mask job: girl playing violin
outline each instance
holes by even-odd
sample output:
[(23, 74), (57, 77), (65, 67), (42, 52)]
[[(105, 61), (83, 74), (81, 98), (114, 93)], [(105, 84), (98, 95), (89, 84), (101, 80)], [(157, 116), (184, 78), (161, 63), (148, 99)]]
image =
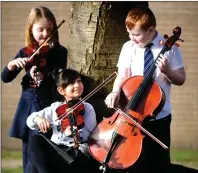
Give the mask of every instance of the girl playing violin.
[[(83, 102), (79, 111), (80, 106), (73, 110), (73, 117), (74, 121), (78, 121), (77, 116), (82, 116), (83, 120), (78, 126), (71, 122), (64, 125), (65, 124), (61, 121), (68, 120), (71, 112), (71, 107), (78, 103), (81, 96), (83, 92), (83, 85), (80, 74), (76, 71), (71, 69), (56, 69), (53, 73), (53, 77), (56, 83), (58, 93), (63, 97), (62, 101), (58, 101), (53, 103), (48, 107), (38, 112), (34, 112), (28, 117), (27, 122), (28, 127), (34, 130), (40, 129), (44, 134), (50, 127), (52, 125), (53, 134), (52, 135), (51, 140), (40, 134), (33, 135), (30, 139), (29, 144), (29, 151), (31, 159), (32, 164), (32, 168), (31, 173), (42, 172), (48, 173), (55, 172), (61, 172), (71, 170), (76, 173), (79, 168), (82, 172), (86, 172), (93, 171), (92, 167), (94, 164), (88, 154), (87, 149), (86, 142), (90, 134), (96, 125), (96, 115), (94, 109), (90, 103)], [(75, 147), (75, 143), (74, 139), (75, 135), (77, 136), (79, 145), (77, 149)], [(65, 117), (61, 118), (64, 113), (67, 115)], [(59, 111), (61, 107), (64, 110)], [(73, 133), (72, 128), (75, 132), (75, 134)]]
[(3, 70), (1, 76), (3, 82), (7, 83), (12, 81), (21, 71), (24, 68), (26, 72), (22, 79), (21, 86), (22, 84), (22, 93), (18, 105), (11, 128), (9, 134), (10, 137), (18, 138), (22, 140), (23, 149), (23, 168), (25, 173), (25, 168), (27, 163), (28, 157), (27, 153), (28, 149), (28, 142), (29, 136), (31, 136), (33, 132), (27, 127), (26, 122), (27, 117), (33, 112), (38, 111), (50, 105), (53, 101), (53, 92), (52, 87), (54, 83), (52, 78), (51, 73), (55, 68), (65, 68), (67, 59), (67, 49), (59, 44), (59, 36), (57, 31), (45, 46), (44, 46), (39, 50), (38, 54), (33, 57), (31, 61), (28, 59), (35, 49), (41, 45), (49, 36), (53, 30), (57, 28), (56, 20), (53, 14), (49, 9), (45, 7), (40, 6), (32, 9), (29, 15), (25, 31), (25, 43), (26, 47), (22, 48)]

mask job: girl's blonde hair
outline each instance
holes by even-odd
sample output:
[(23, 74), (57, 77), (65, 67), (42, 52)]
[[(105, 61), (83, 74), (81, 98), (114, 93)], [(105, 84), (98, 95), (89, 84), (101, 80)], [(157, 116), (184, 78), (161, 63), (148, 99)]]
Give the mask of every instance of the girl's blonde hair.
[[(53, 29), (57, 28), (57, 25), (56, 20), (53, 14), (50, 9), (47, 8), (42, 6), (38, 6), (38, 7), (33, 8), (30, 13), (28, 18), (25, 30), (25, 45), (28, 46), (34, 44), (35, 44), (35, 40), (32, 33), (32, 27), (34, 23), (38, 22), (41, 18), (45, 17), (46, 19), (51, 21), (53, 25)], [(59, 42), (59, 38), (58, 31), (52, 36), (54, 37), (50, 40), (52, 40), (52, 44), (55, 45), (57, 41), (58, 42)]]

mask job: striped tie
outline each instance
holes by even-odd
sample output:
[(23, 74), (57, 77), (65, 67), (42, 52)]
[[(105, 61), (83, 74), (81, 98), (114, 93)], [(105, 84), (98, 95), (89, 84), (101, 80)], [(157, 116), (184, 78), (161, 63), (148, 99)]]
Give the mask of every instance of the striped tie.
[(153, 59), (153, 55), (150, 49), (153, 44), (154, 43), (149, 43), (146, 47), (144, 54), (144, 77), (146, 75), (150, 67), (154, 60)]

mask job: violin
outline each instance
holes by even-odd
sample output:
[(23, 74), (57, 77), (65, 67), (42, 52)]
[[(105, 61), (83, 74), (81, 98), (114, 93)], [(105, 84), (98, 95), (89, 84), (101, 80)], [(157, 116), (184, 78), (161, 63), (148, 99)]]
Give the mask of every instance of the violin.
[(72, 134), (72, 136), (74, 139), (74, 148), (76, 147), (77, 149), (78, 145), (78, 140), (79, 136), (76, 131), (74, 131), (72, 128), (73, 126), (77, 126), (79, 129), (83, 127), (84, 125), (84, 117), (83, 119), (84, 111), (84, 107), (83, 102), (87, 100), (88, 99), (99, 90), (113, 79), (117, 74), (117, 72), (114, 72), (102, 83), (99, 85), (92, 91), (82, 99), (80, 100), (76, 100), (68, 101), (68, 103), (60, 106), (56, 109), (57, 117), (50, 125), (49, 130), (51, 129), (56, 121), (61, 121), (61, 132), (64, 132), (65, 130), (68, 126), (69, 125), (71, 126), (71, 131), (73, 130)]
[[(71, 100), (67, 102), (67, 104), (62, 105), (57, 108), (56, 111), (58, 117), (61, 121), (61, 132), (64, 132), (67, 127), (69, 126), (71, 127), (72, 137), (74, 141), (74, 149), (78, 149), (80, 136), (78, 132), (78, 129), (82, 129), (80, 128), (84, 127), (84, 104), (80, 104), (76, 109), (68, 112), (66, 117), (62, 117), (62, 116), (66, 111), (67, 110), (73, 106), (80, 101), (78, 100)], [(76, 129), (72, 128), (75, 126), (78, 128)]]
[(61, 119), (61, 132), (64, 132), (66, 128), (70, 125), (71, 126), (77, 126), (78, 128), (79, 129), (83, 127), (84, 125), (84, 117), (83, 119), (84, 113), (84, 104), (81, 103), (76, 109), (71, 111), (71, 113), (67, 113), (68, 115), (64, 117), (63, 118), (63, 114), (69, 109), (67, 108), (72, 108), (72, 106), (73, 106), (78, 102), (80, 101), (78, 100), (71, 100), (66, 104), (64, 104), (60, 106), (56, 109), (57, 116), (60, 121)]
[[(27, 64), (26, 67), (26, 68), (30, 69), (31, 67), (35, 65), (35, 67), (36, 65), (38, 69), (40, 69), (44, 68), (47, 62), (46, 61), (46, 57), (50, 49), (51, 49), (49, 45), (47, 45), (43, 46), (38, 52), (37, 50), (37, 54), (34, 55), (34, 58), (29, 59)], [(32, 55), (35, 51), (37, 46), (35, 45), (30, 45), (25, 48), (25, 52), (28, 57)]]
[[(47, 43), (46, 46), (44, 46), (38, 51), (37, 52), (34, 56), (34, 58), (28, 59), (28, 61), (25, 67), (26, 71), (29, 71), (33, 66), (37, 66), (36, 67), (34, 70), (34, 76), (33, 83), (32, 87), (37, 88), (35, 87), (39, 87), (42, 81), (42, 78), (40, 77), (38, 77), (38, 73), (36, 72), (41, 72), (43, 75), (45, 72), (45, 67), (47, 63), (46, 57), (47, 57), (49, 52), (51, 51), (49, 50), (54, 48), (52, 47), (50, 47)], [(29, 57), (30, 56), (35, 52), (36, 48), (38, 48), (38, 46), (36, 45), (30, 45), (26, 47), (25, 46), (24, 52), (25, 50), (25, 55)]]
[(142, 127), (143, 121), (153, 118), (159, 113), (163, 106), (165, 101), (165, 96), (164, 92), (156, 82), (152, 79), (154, 72), (156, 68), (156, 63), (161, 54), (163, 54), (167, 51), (170, 50), (177, 40), (184, 41), (179, 39), (181, 32), (181, 27), (176, 27), (173, 31), (173, 35), (167, 39), (165, 43), (163, 43), (163, 47), (156, 59), (151, 66), (148, 72), (145, 77), (141, 76), (135, 76), (131, 77), (124, 82), (121, 88), (122, 89), (122, 93), (120, 97), (119, 108), (113, 108), (116, 110), (113, 115), (109, 118), (104, 118), (97, 126), (93, 131), (90, 136), (88, 143), (89, 152), (96, 160), (102, 164), (100, 168), (103, 172), (106, 172), (108, 168), (115, 169), (126, 169), (135, 164), (139, 157), (142, 149), (143, 138), (146, 134), (165, 149), (169, 148), (154, 136)]
[[(50, 128), (48, 129), (51, 129), (56, 121), (61, 121), (67, 117), (69, 112), (72, 111), (76, 110), (79, 106), (82, 106), (82, 103), (88, 99), (103, 87), (113, 79), (117, 74), (117, 72), (113, 72), (104, 82), (99, 85), (92, 91), (83, 98), (77, 102), (78, 101), (72, 101), (73, 103), (76, 102), (78, 103), (72, 104), (71, 105), (74, 105), (70, 108), (69, 108), (70, 106), (68, 108), (67, 104), (65, 104), (57, 108), (56, 113), (58, 114), (58, 118), (55, 120), (50, 124)], [(82, 109), (81, 107), (80, 111)]]
[[(44, 68), (47, 62), (46, 61), (46, 57), (50, 50), (51, 48), (52, 50), (53, 46), (51, 46), (51, 41), (50, 41), (55, 33), (56, 33), (58, 29), (65, 21), (64, 19), (52, 32), (49, 36), (42, 44), (38, 45), (34, 44), (30, 45), (25, 48), (25, 52), (28, 57), (28, 62), (25, 68), (27, 69), (31, 69), (32, 66), (36, 66), (37, 68), (34, 74), (36, 78), (36, 73)], [(41, 81), (35, 81), (37, 86), (39, 86)]]
[[(53, 47), (51, 46), (50, 45), (50, 39), (52, 39), (53, 35), (56, 33), (59, 28), (65, 21), (64, 19), (57, 27), (58, 28), (55, 28), (49, 36), (50, 37), (46, 38), (46, 40), (34, 50), (29, 58), (28, 62), (29, 61), (31, 61), (31, 60), (34, 56), (36, 54), (44, 47), (46, 46)], [(44, 52), (46, 52), (48, 49), (49, 48), (44, 48)], [(33, 45), (32, 47), (34, 47)]]

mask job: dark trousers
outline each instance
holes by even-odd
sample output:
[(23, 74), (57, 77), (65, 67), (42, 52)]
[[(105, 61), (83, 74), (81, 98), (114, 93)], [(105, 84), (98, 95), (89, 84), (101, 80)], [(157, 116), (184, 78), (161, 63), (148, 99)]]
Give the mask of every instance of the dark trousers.
[[(60, 173), (70, 171), (74, 173), (80, 172), (78, 171), (81, 170), (81, 172), (91, 173), (96, 172), (98, 168), (97, 165), (96, 161), (94, 161), (91, 157), (87, 157), (86, 155), (79, 151), (77, 157), (73, 162), (69, 163), (64, 159), (64, 155), (67, 155), (67, 153), (63, 154), (67, 147), (65, 145), (65, 149), (62, 144), (60, 148), (60, 146), (55, 144), (51, 145), (47, 139), (41, 135), (33, 135), (30, 140), (29, 143), (29, 149), (30, 157), (32, 165), (30, 171), (30, 173), (55, 173), (53, 172)], [(63, 153), (57, 152), (57, 148), (63, 151)], [(55, 145), (55, 147), (52, 146)]]
[(31, 167), (31, 163), (29, 159), (30, 159), (30, 156), (28, 152), (28, 145), (30, 137), (35, 134), (38, 134), (38, 131), (34, 131), (30, 129), (28, 129), (28, 135), (29, 137), (27, 138), (22, 140), (22, 152), (23, 168), (23, 172), (25, 173), (29, 173), (30, 167)]
[[(167, 173), (169, 172), (170, 164), (170, 149), (165, 150), (164, 148), (163, 148), (157, 143), (152, 139), (149, 136), (145, 135), (143, 142), (142, 151), (139, 160), (135, 164), (131, 166), (129, 172), (134, 173), (162, 173)], [(155, 121), (151, 121), (146, 124), (144, 128), (146, 128), (149, 132), (163, 143), (169, 148), (170, 148), (170, 141), (171, 143), (170, 134), (171, 114), (166, 117)]]
[(28, 161), (28, 142), (24, 140), (22, 140), (22, 157), (23, 171), (25, 173), (25, 169)]
[(159, 172), (163, 173), (167, 173), (169, 172), (170, 162), (170, 141), (171, 143), (170, 135), (171, 137), (170, 133), (171, 115), (169, 115), (169, 116), (156, 121), (151, 122), (149, 125), (148, 130), (163, 143), (169, 148), (166, 150), (152, 139), (147, 136), (145, 142), (145, 147), (146, 163), (147, 161), (146, 168), (152, 173), (159, 173)]
[[(23, 173), (30, 173), (31, 163), (30, 159), (29, 161), (30, 155), (28, 152), (28, 147), (29, 141), (32, 135), (40, 133), (37, 131), (39, 130), (32, 130), (26, 125), (24, 136), (22, 138), (22, 150), (23, 156), (22, 154), (23, 164)], [(29, 99), (25, 100), (22, 99), (20, 103), (20, 104), (24, 105), (24, 101), (25, 102), (29, 103), (25, 106), (29, 107), (28, 112), (29, 115), (34, 112), (41, 111), (39, 110), (43, 109), (51, 104), (53, 102), (49, 99), (50, 100), (41, 100), (37, 97), (34, 94), (33, 96), (34, 98), (30, 101)], [(51, 133), (51, 132), (46, 134), (47, 135), (49, 134), (50, 137)], [(30, 98), (32, 97), (30, 94)], [(20, 114), (21, 112), (17, 113)]]

